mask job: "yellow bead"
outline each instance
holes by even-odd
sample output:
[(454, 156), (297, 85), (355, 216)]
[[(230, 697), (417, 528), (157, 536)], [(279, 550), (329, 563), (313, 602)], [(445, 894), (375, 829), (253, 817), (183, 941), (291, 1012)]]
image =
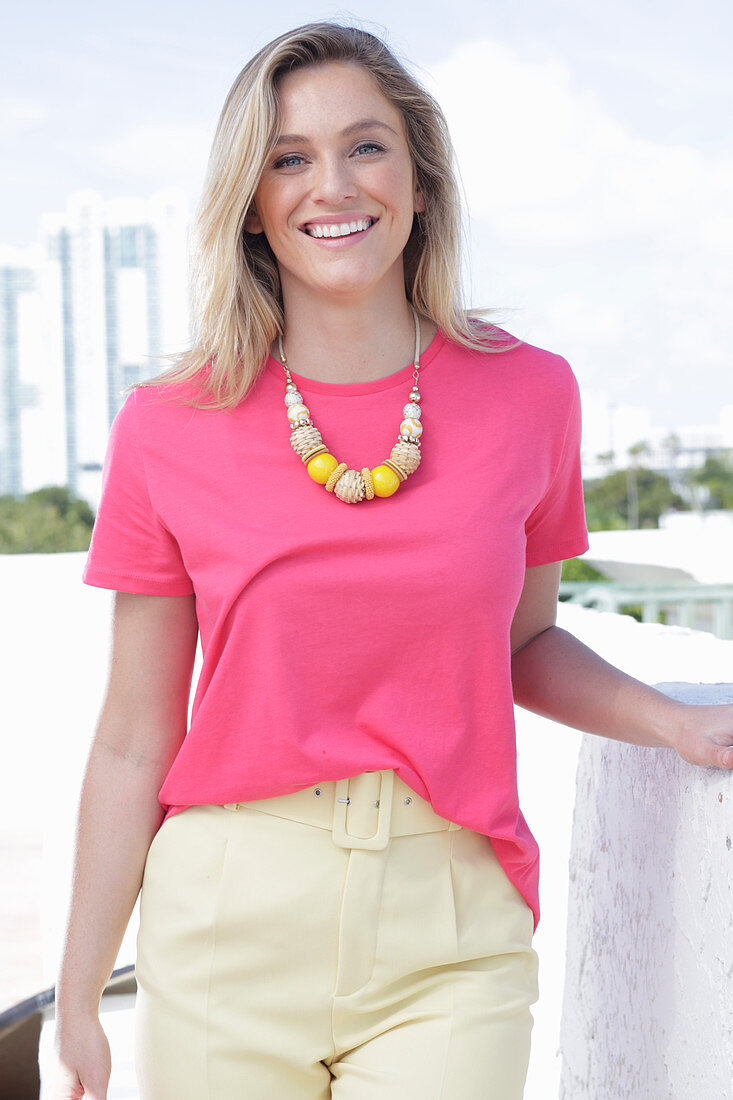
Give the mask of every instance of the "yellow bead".
[(396, 491), (400, 484), (400, 480), (397, 474), (391, 469), (384, 465), (379, 465), (371, 470), (375, 495), (382, 497), (389, 497)]
[(320, 484), (325, 484), (333, 471), (339, 464), (337, 459), (331, 454), (327, 452), (323, 452), (313, 457), (307, 464), (306, 467), (308, 473), (312, 479)]

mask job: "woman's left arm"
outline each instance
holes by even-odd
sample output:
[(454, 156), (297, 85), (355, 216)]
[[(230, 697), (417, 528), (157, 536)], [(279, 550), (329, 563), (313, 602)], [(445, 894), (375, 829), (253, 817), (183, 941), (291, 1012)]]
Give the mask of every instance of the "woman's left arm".
[(524, 586), (511, 627), (512, 679), (515, 702), (520, 706), (571, 727), (612, 739), (650, 747), (672, 747), (687, 763), (733, 769), (733, 705), (688, 705), (670, 698), (617, 669), (569, 633), (555, 625), (562, 562), (526, 568)]

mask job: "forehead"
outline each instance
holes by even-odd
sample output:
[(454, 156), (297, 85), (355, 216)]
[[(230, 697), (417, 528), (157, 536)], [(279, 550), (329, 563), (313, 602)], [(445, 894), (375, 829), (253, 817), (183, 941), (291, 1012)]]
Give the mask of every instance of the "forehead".
[(382, 92), (375, 78), (363, 65), (350, 61), (326, 62), (285, 73), (278, 82), (278, 95), (281, 119), (280, 133), (295, 131), (302, 134), (318, 133), (337, 126), (342, 129), (359, 118), (369, 117), (379, 119), (390, 125), (401, 134), (405, 132), (401, 113)]

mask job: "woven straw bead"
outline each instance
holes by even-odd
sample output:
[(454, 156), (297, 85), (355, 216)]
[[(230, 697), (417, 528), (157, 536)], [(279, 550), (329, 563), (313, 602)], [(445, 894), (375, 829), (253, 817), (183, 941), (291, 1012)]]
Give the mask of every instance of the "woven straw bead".
[(294, 429), (291, 433), (290, 439), (291, 445), (295, 451), (301, 458), (309, 451), (323, 442), (319, 429), (314, 425), (304, 425)]
[(365, 495), (365, 484), (361, 473), (357, 470), (347, 469), (340, 477), (335, 486), (334, 491), (336, 496), (343, 501), (349, 503), (361, 501)]
[(409, 474), (415, 471), (419, 465), (421, 458), (421, 452), (418, 445), (401, 440), (393, 446), (390, 457), (393, 461), (397, 463)]

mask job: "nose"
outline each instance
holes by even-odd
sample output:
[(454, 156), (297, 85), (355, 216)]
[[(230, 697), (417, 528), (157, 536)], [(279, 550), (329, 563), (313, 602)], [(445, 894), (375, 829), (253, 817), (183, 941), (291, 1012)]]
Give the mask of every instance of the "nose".
[(349, 162), (338, 156), (333, 156), (321, 160), (317, 165), (313, 180), (311, 195), (313, 200), (336, 206), (355, 197), (358, 191)]

